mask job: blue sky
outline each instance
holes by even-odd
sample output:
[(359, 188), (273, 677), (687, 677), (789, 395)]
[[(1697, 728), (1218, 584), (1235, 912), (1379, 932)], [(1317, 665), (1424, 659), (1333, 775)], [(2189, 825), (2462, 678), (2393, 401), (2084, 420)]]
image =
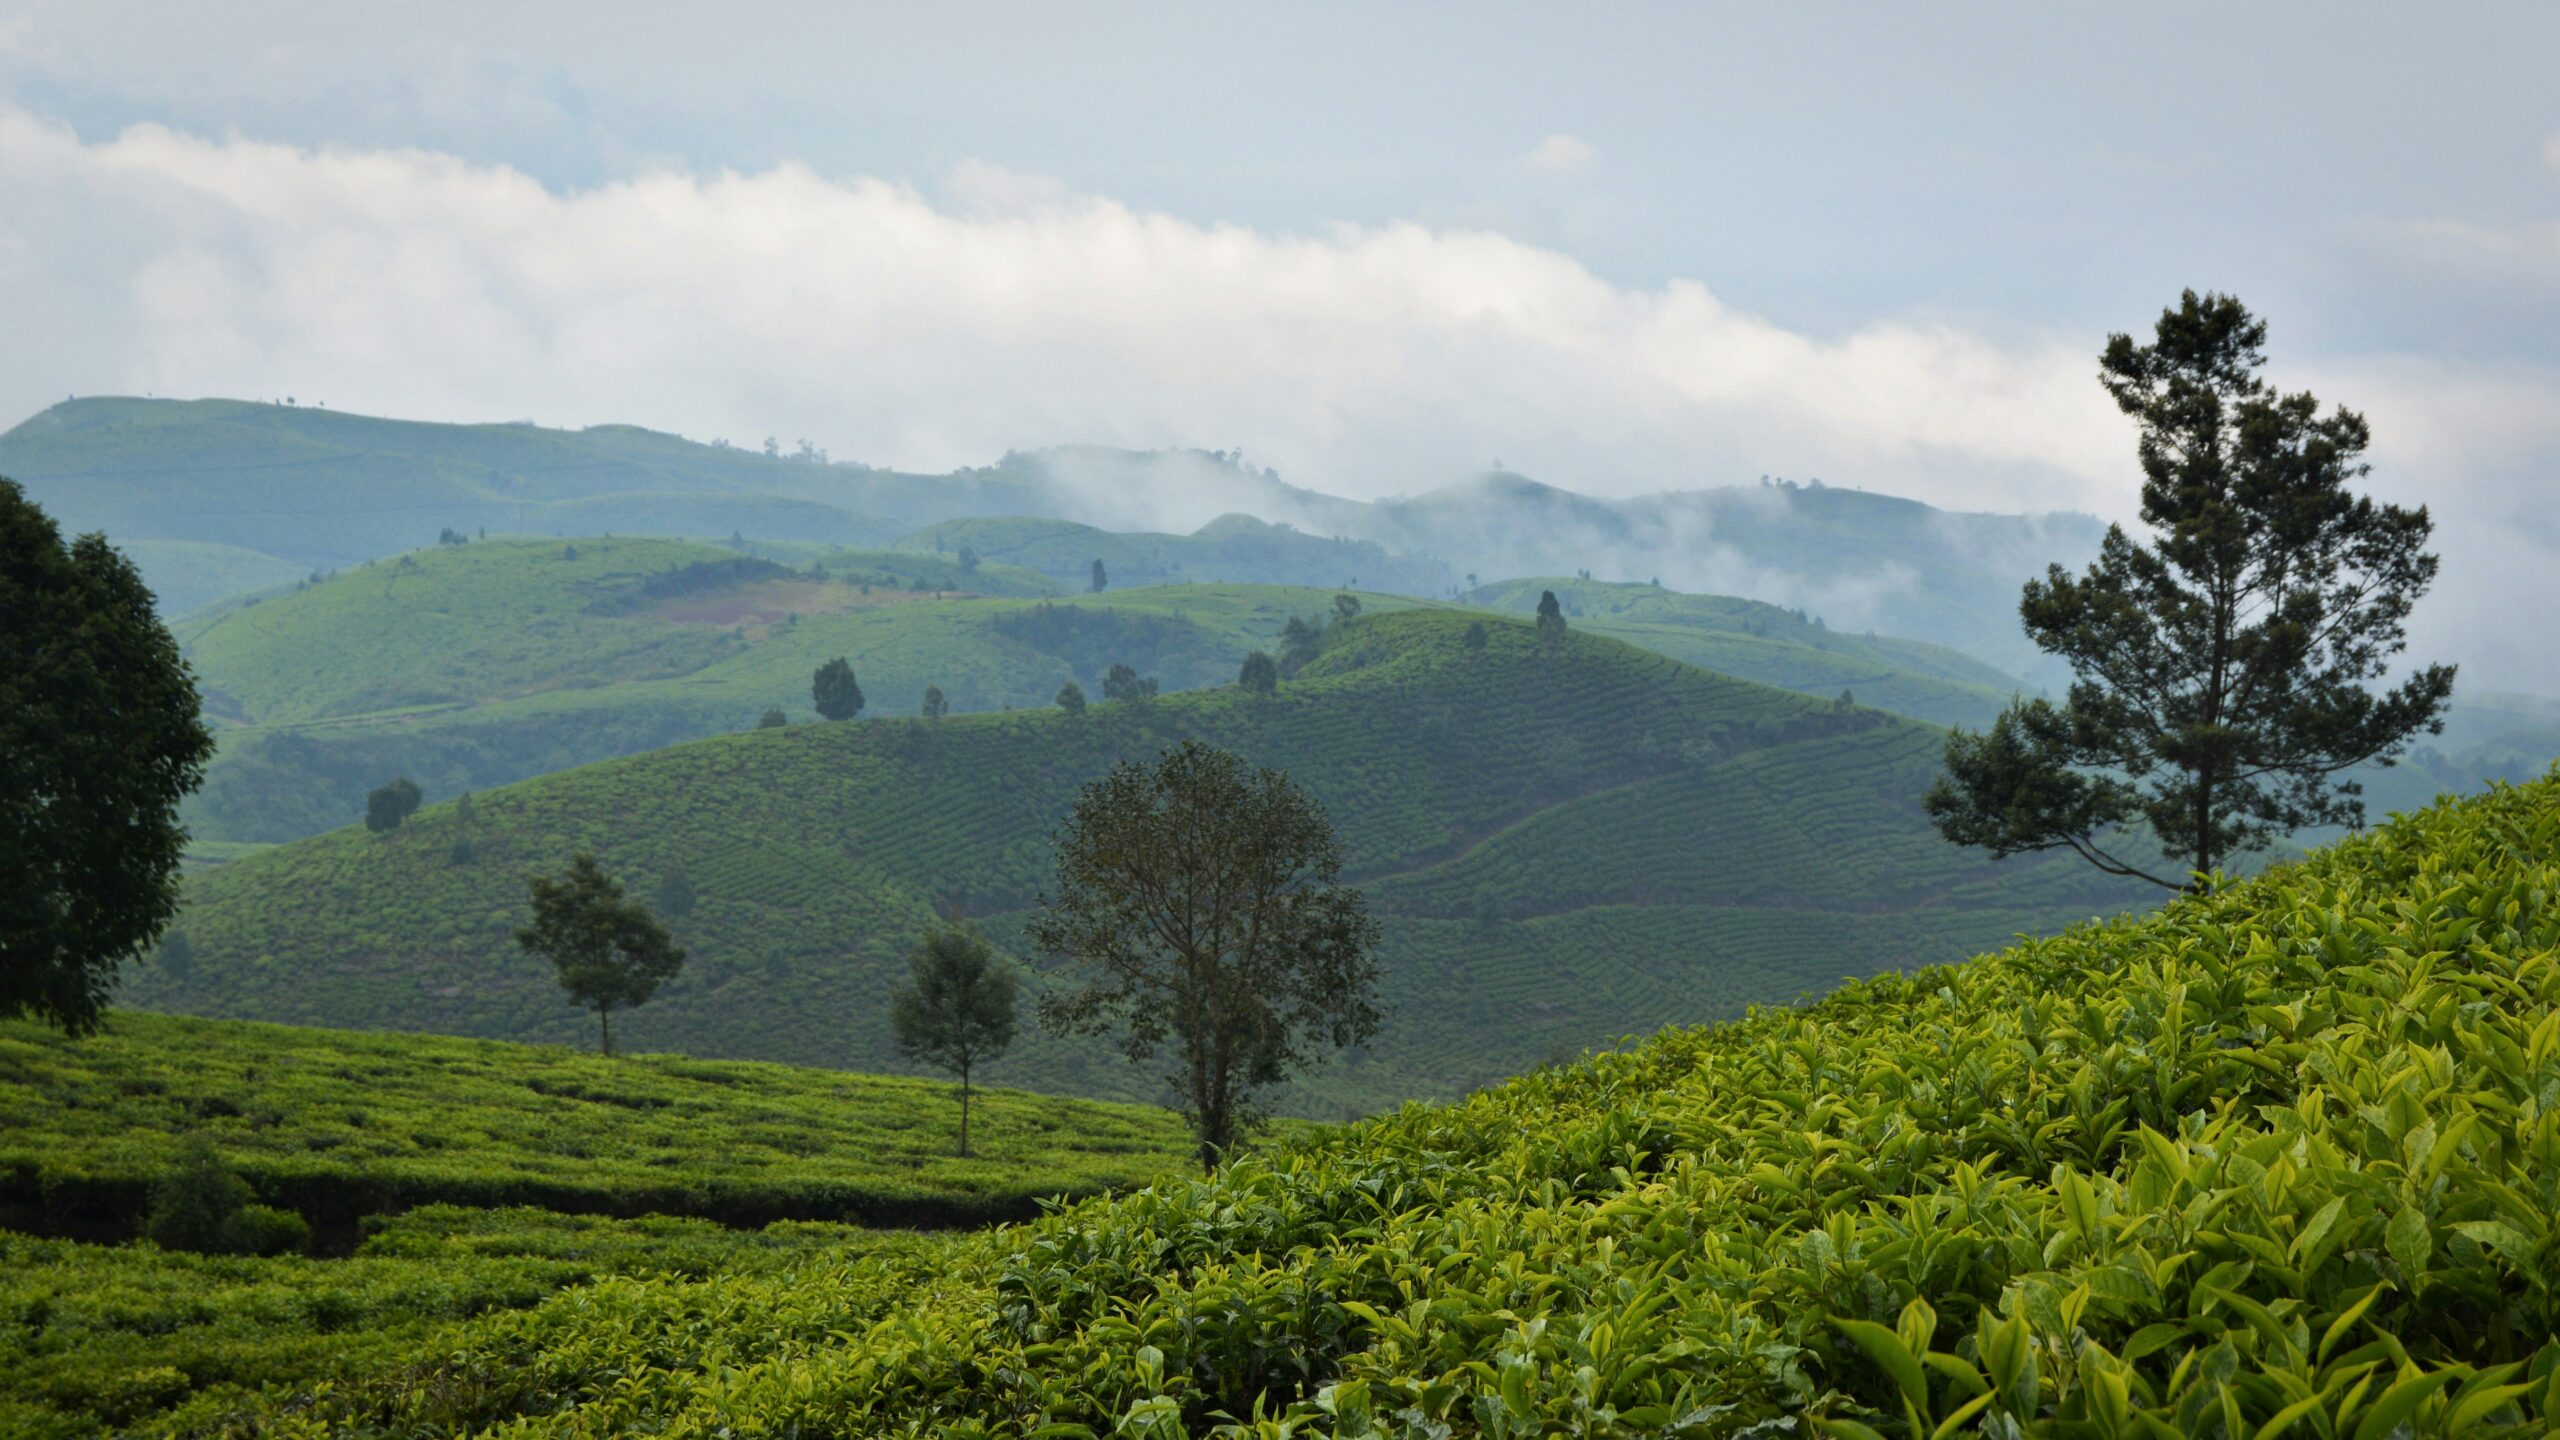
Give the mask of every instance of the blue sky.
[[(16, 4), (0, 20), (0, 303), (51, 343), (0, 357), (0, 424), (75, 391), (298, 395), (420, 418), (637, 421), (699, 435), (811, 437), (839, 456), (938, 467), (1055, 441), (1241, 446), (1301, 482), (1354, 495), (1423, 489), (1500, 458), (1560, 483), (1607, 493), (1809, 474), (1971, 508), (2128, 510), (2131, 443), (2090, 377), (2106, 332), (2142, 326), (2185, 285), (2234, 290), (2272, 320), (2278, 377), (2370, 412), (2379, 490), (2437, 505), (2469, 618), (2557, 589), (2560, 354), (2560, 6), (1765, 6), (440, 6), (426, 23), (360, 5)], [(2543, 648), (2521, 639), (2483, 657), (2516, 675), (2549, 671)]]

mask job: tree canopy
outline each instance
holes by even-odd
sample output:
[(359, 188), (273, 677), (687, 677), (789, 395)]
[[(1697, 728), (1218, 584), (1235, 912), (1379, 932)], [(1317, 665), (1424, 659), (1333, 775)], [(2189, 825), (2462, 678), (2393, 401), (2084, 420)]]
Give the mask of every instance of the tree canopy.
[(177, 815), (179, 802), (200, 784), (214, 746), (201, 717), (193, 679), (134, 566), (96, 534), (65, 543), (56, 524), (11, 481), (0, 479), (0, 1016), (29, 1016), (78, 1036), (96, 1030), (122, 963), (149, 950), (177, 910), (179, 865), (186, 837)]
[(1238, 683), (1246, 692), (1259, 696), (1267, 697), (1276, 693), (1279, 678), (1277, 664), (1269, 653), (1257, 650), (1247, 655), (1240, 669)]
[(858, 715), (866, 701), (848, 659), (838, 656), (820, 666), (813, 674), (812, 693), (814, 707), (823, 718), (830, 720), (849, 720)]
[(1567, 627), (1560, 603), (1552, 590), (1543, 590), (1536, 608), (1535, 626), (1541, 636), (1551, 639), (1563, 635)]
[(2404, 620), (2437, 571), (2427, 510), (2378, 504), (2348, 488), (2366, 474), (2367, 422), (2341, 407), (2324, 414), (2310, 392), (2280, 393), (2263, 380), (2265, 325), (2232, 296), (2187, 293), (2160, 317), (2150, 344), (2114, 334), (2101, 355), (2101, 383), (2138, 427), (2142, 522), (2153, 532), (2148, 545), (2111, 526), (2097, 560), (2079, 577), (2056, 566), (2024, 588), (2020, 612), (2032, 640), (2069, 663), (2076, 677), (2064, 700), (2016, 702), (1985, 733), (1950, 736), (1946, 772), (1926, 803), (1945, 836), (2001, 855), (2068, 847), (2104, 870), (2180, 889), (2191, 882), (2150, 872), (2112, 837), (2137, 822), (2199, 878), (2293, 829), (2362, 823), (2360, 787), (2342, 772), (2399, 755), (2416, 734), (2439, 732), (2455, 674), (2450, 665), (2417, 666), (2387, 691), (2369, 690), (2405, 648)]
[(365, 823), (369, 831), (379, 834), (398, 829), (422, 804), (422, 793), (416, 783), (403, 776), (368, 792)]
[(1259, 1094), (1313, 1063), (1317, 1046), (1343, 1047), (1370, 1039), (1379, 1023), (1373, 948), (1380, 933), (1359, 890), (1338, 885), (1340, 848), (1320, 803), (1285, 775), (1188, 740), (1151, 765), (1125, 761), (1084, 790), (1057, 837), (1057, 894), (1046, 897), (1025, 931), (1033, 946), (1071, 966), (1080, 985), (1060, 985), (1041, 998), (1041, 1021), (1056, 1034), (1117, 1034), (1125, 1057), (1142, 1066), (1169, 1049), (1167, 1081), (1181, 1097), (1206, 1167), (1264, 1120)]
[(961, 1084), (960, 1155), (967, 1156), (972, 1073), (975, 1067), (997, 1057), (1010, 1047), (1015, 1035), (1018, 977), (984, 938), (968, 930), (944, 928), (927, 935), (910, 957), (910, 977), (893, 994), (891, 1025), (902, 1056), (957, 1075)]
[(520, 947), (555, 964), (563, 991), (578, 1005), (598, 1011), (601, 1053), (611, 1054), (610, 1012), (644, 1004), (681, 969), (686, 953), (674, 945), (668, 930), (642, 904), (625, 898), (621, 885), (605, 874), (591, 853), (577, 852), (567, 872), (558, 877), (537, 873), (527, 877), (534, 921), (515, 933)]

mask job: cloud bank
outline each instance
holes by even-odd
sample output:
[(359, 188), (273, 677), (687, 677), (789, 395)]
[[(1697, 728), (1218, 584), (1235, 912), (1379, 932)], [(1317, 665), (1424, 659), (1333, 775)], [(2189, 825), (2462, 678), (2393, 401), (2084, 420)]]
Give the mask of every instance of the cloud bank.
[[(1485, 232), (1404, 224), (1285, 233), (1190, 221), (978, 164), (935, 189), (784, 165), (751, 173), (653, 171), (566, 192), (509, 169), (416, 149), (306, 149), (141, 125), (92, 140), (28, 111), (0, 105), (0, 302), (19, 340), (0, 353), (0, 424), (77, 391), (282, 397), (416, 418), (641, 423), (702, 437), (811, 439), (840, 457), (928, 470), (983, 462), (1013, 447), (1069, 442), (1240, 448), (1296, 483), (1353, 497), (1421, 491), (1491, 462), (1609, 495), (1748, 482), (1767, 471), (1901, 493), (1960, 509), (2130, 511), (2130, 432), (2092, 380), (2099, 335), (1987, 337), (1949, 324), (1883, 320), (1835, 337), (1797, 333), (1724, 304), (1701, 282), (1615, 285), (1566, 255)], [(2297, 376), (2367, 407), (2385, 438), (2430, 436), (2472, 469), (2453, 474), (2415, 448), (2376, 456), (2436, 465), (2419, 492), (2508, 567), (2532, 566), (2558, 544), (2534, 499), (2560, 439), (2544, 376), (2340, 358)]]

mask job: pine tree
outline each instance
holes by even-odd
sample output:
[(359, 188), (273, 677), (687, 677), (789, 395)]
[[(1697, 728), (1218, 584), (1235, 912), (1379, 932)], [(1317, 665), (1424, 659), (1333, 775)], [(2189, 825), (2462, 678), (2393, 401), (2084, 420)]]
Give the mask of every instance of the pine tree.
[(2366, 473), (2367, 423), (2344, 408), (2323, 415), (2311, 393), (2281, 394), (2263, 381), (2265, 325), (2233, 297), (2188, 293), (2159, 319), (2151, 344), (2115, 334), (2102, 355), (2101, 383), (2138, 426), (2145, 544), (2112, 526), (2095, 562), (2077, 578), (2057, 566), (2025, 587), (2020, 610), (2031, 639), (2072, 666), (2076, 678), (2064, 700), (2014, 703), (1984, 734), (1953, 733), (1928, 809), (1947, 838), (1997, 855), (2067, 847), (2109, 873), (2184, 889), (2109, 848), (2114, 830), (2139, 822), (2198, 878), (2294, 829), (2362, 823), (2360, 786), (2339, 776), (2358, 764), (2392, 761), (2419, 733), (2438, 733), (2455, 674), (2449, 665), (2420, 666), (2382, 694), (2366, 689), (2405, 647), (2404, 620), (2437, 571), (2427, 510), (2377, 504), (2347, 488)]

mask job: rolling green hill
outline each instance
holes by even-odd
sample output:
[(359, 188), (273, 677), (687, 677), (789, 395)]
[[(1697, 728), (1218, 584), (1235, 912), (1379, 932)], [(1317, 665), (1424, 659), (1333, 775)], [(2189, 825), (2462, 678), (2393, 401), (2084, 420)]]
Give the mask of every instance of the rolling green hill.
[[(0, 467), (72, 532), (101, 529), (116, 541), (213, 544), (241, 569), (234, 578), (207, 569), (208, 554), (137, 550), (167, 609), (191, 609), (205, 586), (237, 578), (249, 586), (412, 550), (448, 527), (472, 534), (718, 536), (876, 547), (943, 522), (990, 516), (1038, 517), (1119, 531), (1177, 531), (1127, 553), (1124, 587), (1179, 558), (1184, 579), (1283, 581), (1439, 596), (1461, 571), (1492, 577), (1587, 572), (1622, 578), (1659, 577), (1681, 590), (1749, 596), (1823, 616), (1838, 630), (1877, 628), (1951, 645), (2020, 673), (2037, 659), (2017, 631), (2017, 585), (2052, 562), (2075, 564), (2093, 552), (2103, 527), (2085, 515), (1968, 515), (1853, 489), (1772, 481), (1604, 500), (1498, 470), (1408, 497), (1356, 502), (1290, 484), (1232, 451), (1064, 446), (1009, 452), (994, 464), (929, 475), (685, 439), (624, 424), (560, 430), (526, 423), (468, 425), (404, 422), (301, 406), (105, 397), (54, 405), (0, 435)], [(1093, 554), (1050, 554), (1043, 564), (1079, 587)]]
[[(355, 1363), (433, 1344), (476, 1316), (524, 1310), (557, 1292), (616, 1277), (683, 1278), (756, 1273), (805, 1259), (913, 1263), (926, 1275), (939, 1246), (930, 1237), (845, 1224), (957, 1226), (1034, 1215), (1041, 1200), (1127, 1188), (1192, 1164), (1179, 1122), (1164, 1111), (988, 1090), (972, 1106), (973, 1159), (953, 1155), (956, 1097), (945, 1083), (659, 1055), (595, 1056), (549, 1047), (126, 1014), (80, 1041), (22, 1021), (0, 1023), (0, 1435), (70, 1439), (128, 1425), (155, 1433), (170, 1406), (221, 1407), (274, 1384), (308, 1384)], [(295, 1210), (310, 1224), (314, 1254), (200, 1255), (95, 1240), (132, 1235), (185, 1138), (204, 1140), (261, 1203)]]
[[(201, 843), (278, 842), (321, 832), (360, 814), (366, 790), (402, 773), (438, 798), (754, 724), (768, 706), (806, 717), (808, 673), (832, 654), (849, 657), (874, 715), (912, 714), (930, 684), (958, 711), (1043, 707), (1069, 677), (1095, 692), (1108, 665), (1127, 661), (1173, 690), (1227, 683), (1247, 650), (1272, 647), (1287, 616), (1329, 614), (1331, 592), (1252, 586), (1163, 585), (1045, 600), (1063, 587), (1038, 570), (982, 559), (970, 570), (958, 556), (979, 522), (966, 522), (946, 550), (860, 551), (748, 542), (742, 551), (687, 541), (598, 538), (568, 541), (498, 538), (430, 548), (187, 618), (174, 625), (224, 730), (222, 754), (186, 813)], [(1785, 612), (1739, 600), (1566, 581), (1586, 626), (1677, 658), (1828, 699), (1853, 686), (1863, 702), (1936, 721), (1979, 721), (1990, 703), (1974, 662), (1915, 642), (1831, 635)], [(1534, 605), (1535, 588), (1493, 586), (1483, 598), (1507, 608)], [(1372, 612), (1416, 603), (1369, 593)], [(1636, 607), (1647, 619), (1637, 624), (1607, 606)]]
[(0, 1223), (14, 1228), (131, 1233), (184, 1136), (205, 1137), (266, 1202), (296, 1210), (322, 1229), (417, 1205), (526, 1206), (571, 1213), (686, 1215), (752, 1227), (783, 1219), (942, 1226), (1029, 1215), (1039, 1197), (1120, 1187), (1187, 1163), (1179, 1121), (1159, 1110), (995, 1089), (972, 1107), (972, 1158), (955, 1157), (957, 1092), (940, 1081), (646, 1053), (601, 1057), (562, 1048), (121, 1013), (103, 1035), (73, 1041), (24, 1021), (0, 1022)]
[[(1048, 835), (1079, 787), (1116, 761), (1195, 736), (1292, 772), (1329, 805), (1353, 871), (1384, 911), (1392, 1022), (1377, 1044), (1292, 1094), (1297, 1112), (1324, 1115), (1465, 1089), (1635, 1030), (1734, 1012), (1862, 972), (1947, 958), (2026, 929), (2121, 907), (2130, 897), (2073, 862), (1993, 864), (1937, 841), (1917, 807), (1941, 748), (1934, 729), (1707, 673), (1599, 636), (1543, 642), (1529, 626), (1445, 610), (1364, 615), (1268, 702), (1226, 687), (1129, 705), (908, 721), (809, 725), (715, 737), (480, 793), (466, 817), (440, 804), (385, 839), (352, 828), (250, 855), (191, 878), (182, 924), (195, 958), (186, 976), (146, 968), (130, 988), (134, 1004), (214, 1015), (541, 1040), (580, 1038), (583, 1021), (512, 945), (526, 874), (586, 846), (646, 895), (680, 870), (700, 901), (674, 928), (695, 956), (683, 979), (628, 1022), (635, 1045), (895, 1071), (882, 996), (902, 952), (937, 913), (967, 912), (1005, 941), (1049, 877)], [(1156, 1098), (1105, 1056), (1043, 1039), (1025, 1042), (996, 1073), (1008, 1082), (1068, 1093)]]
[(1837, 632), (1798, 611), (1729, 596), (1689, 594), (1652, 584), (1527, 577), (1484, 586), (1461, 597), (1463, 603), (1521, 615), (1533, 614), (1542, 593), (1552, 590), (1572, 624), (1723, 673), (1810, 694), (1854, 693), (1860, 703), (1945, 725), (1986, 726), (2019, 690), (2019, 681), (1962, 652), (1899, 637)]
[[(333, 828), (360, 814), (366, 790), (406, 773), (436, 799), (755, 724), (768, 707), (810, 719), (809, 675), (830, 656), (849, 656), (865, 691), (868, 715), (915, 715), (927, 685), (938, 686), (957, 712), (1045, 706), (1069, 678), (1096, 692), (1109, 665), (1126, 662), (1175, 689), (1230, 682), (1244, 653), (1271, 644), (1289, 616), (1329, 613), (1332, 592), (1258, 587), (1159, 587), (1049, 601), (1020, 599), (1053, 588), (1036, 571), (901, 552), (832, 552), (813, 561), (821, 572), (774, 573), (717, 546), (624, 538), (562, 542), (495, 539), (422, 551), (176, 626), (214, 715), (229, 722), (205, 786), (186, 806), (195, 835), (208, 842), (286, 841)], [(1413, 603), (1372, 595), (1378, 611)]]
[(2560, 1422), (2560, 1109), (2560, 775), (2427, 813), (2145, 920), (2075, 928), (1977, 961), (1875, 982), (1527, 1077), (1448, 1107), (1411, 1107), (1319, 1143), (938, 1246), (923, 1285), (915, 1257), (785, 1259), (735, 1275), (606, 1283), (443, 1334), (321, 1388), (290, 1384), (249, 1402), (216, 1433), (606, 1435), (1068, 1435), (2093, 1437), (2547, 1437)]
[(1101, 560), (1112, 585), (1168, 584), (1205, 580), (1291, 585), (1331, 583), (1354, 589), (1421, 595), (1444, 594), (1454, 576), (1443, 563), (1393, 554), (1375, 543), (1311, 535), (1244, 515), (1219, 517), (1190, 535), (1113, 532), (1064, 520), (1013, 517), (959, 519), (928, 527), (898, 541), (896, 549), (940, 555), (968, 547), (981, 557), (1033, 569), (1079, 591), (1088, 584), (1092, 562)]

